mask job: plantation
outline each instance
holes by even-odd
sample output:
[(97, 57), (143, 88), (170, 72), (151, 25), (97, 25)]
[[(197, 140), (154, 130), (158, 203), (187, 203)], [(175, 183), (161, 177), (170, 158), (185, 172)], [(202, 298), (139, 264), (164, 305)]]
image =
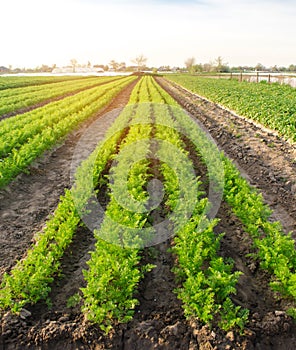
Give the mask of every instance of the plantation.
[[(47, 348), (132, 349), (287, 349), (296, 347), (296, 251), (295, 247), (296, 173), (294, 90), (285, 86), (247, 83), (174, 75), (164, 78), (143, 75), (113, 78), (97, 77), (64, 80), (42, 79), (1, 81), (0, 109), (5, 117), (0, 123), (0, 182), (1, 214), (0, 305), (2, 321), (1, 343), (5, 349)], [(204, 99), (207, 98), (263, 125), (256, 125)], [(265, 129), (264, 125), (276, 131), (290, 142)]]
[(281, 85), (276, 83), (270, 84), (263, 82), (259, 84), (243, 82), (241, 83), (236, 80), (226, 80), (208, 79), (185, 76), (174, 76), (172, 80), (182, 85), (190, 90), (203, 96), (209, 99), (213, 102), (218, 103), (244, 116), (259, 122), (263, 125), (279, 132), (281, 136), (295, 143), (296, 139), (296, 109), (295, 104), (296, 90), (288, 85)]
[(0, 92), (0, 97), (2, 104), (0, 110), (0, 114), (3, 119), (3, 115), (16, 114), (23, 108), (31, 106), (41, 102), (49, 100), (59, 96), (65, 96), (65, 94), (73, 93), (81, 91), (84, 88), (90, 88), (97, 85), (102, 84), (116, 79), (108, 77), (103, 77), (98, 80), (98, 78), (94, 78), (73, 80), (69, 80), (61, 82), (53, 83), (49, 85), (29, 86), (24, 88), (20, 88), (6, 89)]

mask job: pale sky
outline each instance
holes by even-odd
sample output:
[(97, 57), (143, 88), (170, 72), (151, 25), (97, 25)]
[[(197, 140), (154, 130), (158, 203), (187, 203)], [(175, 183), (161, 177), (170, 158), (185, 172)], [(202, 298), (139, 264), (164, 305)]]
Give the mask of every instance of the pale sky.
[(197, 63), (206, 63), (220, 56), (231, 66), (263, 64), (268, 67), (273, 65), (286, 66), (296, 63), (296, 0), (158, 0), (30, 0), (0, 0), (0, 66), (27, 67), (33, 68), (42, 64), (62, 66), (70, 64), (70, 59), (75, 58), (80, 64), (85, 64), (89, 61), (93, 64), (107, 64), (113, 59), (119, 62), (124, 62), (128, 65), (132, 64), (131, 60), (141, 54), (148, 58), (147, 65), (158, 67), (162, 65), (178, 66), (183, 67), (186, 59), (194, 56)]

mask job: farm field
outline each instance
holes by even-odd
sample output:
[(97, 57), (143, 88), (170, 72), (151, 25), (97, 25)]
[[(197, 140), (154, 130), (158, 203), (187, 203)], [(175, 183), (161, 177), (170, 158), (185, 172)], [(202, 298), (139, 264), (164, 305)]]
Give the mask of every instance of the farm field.
[[(281, 86), (274, 87), (280, 99), (283, 94), (291, 103), (289, 109), (284, 99), (269, 106), (268, 122), (249, 109), (257, 118), (255, 123), (213, 103), (218, 102), (232, 110), (232, 90), (219, 85), (219, 100), (207, 94), (207, 81), (183, 76), (157, 77), (140, 75), (108, 80), (100, 78), (84, 78), (80, 81), (23, 83), (27, 87), (20, 87), (12, 80), (1, 93), (10, 90), (21, 96), (27, 89), (41, 96), (58, 95), (54, 86), (62, 86), (60, 99), (41, 106), (34, 102), (29, 112), (8, 116), (0, 122), (1, 153), (0, 174), (0, 279), (0, 309), (1, 321), (0, 348), (10, 349), (294, 349), (296, 345), (296, 218), (296, 155), (294, 127), (293, 92)], [(251, 99), (255, 108), (257, 99), (264, 102), (271, 93), (264, 84), (259, 84)], [(285, 105), (279, 121), (289, 121), (281, 125), (273, 119)], [(251, 118), (243, 109), (238, 109), (240, 115)], [(249, 85), (243, 84), (241, 89), (248, 94)], [(245, 98), (239, 103), (245, 107), (250, 104)], [(281, 136), (267, 128), (278, 130)]]
[(295, 105), (296, 93), (296, 89), (288, 85), (281, 85), (277, 83), (269, 84), (262, 82), (260, 84), (244, 82), (240, 82), (237, 80), (230, 80), (208, 79), (189, 76), (176, 75), (170, 78), (174, 81), (179, 83), (190, 90), (207, 98), (213, 102), (221, 105), (235, 111), (244, 116), (260, 123), (265, 126), (277, 131), (282, 137), (295, 143), (296, 139), (296, 109)]
[(32, 86), (32, 85), (36, 86), (44, 84), (52, 83), (56, 82), (73, 80), (77, 79), (77, 77), (69, 76), (62, 76), (58, 77), (54, 76), (48, 76), (46, 77), (42, 76), (30, 77), (26, 77), (4, 76), (6, 77), (1, 76), (0, 83), (0, 90), (3, 90), (11, 88), (17, 88), (21, 87)]
[(100, 79), (91, 77), (87, 79), (83, 78), (66, 80), (61, 82), (56, 78), (57, 82), (50, 83), (16, 88), (9, 88), (0, 90), (0, 98), (1, 102), (0, 113), (0, 120), (8, 117), (26, 112), (37, 107), (40, 107), (52, 101), (61, 99), (69, 95), (73, 95), (83, 90), (118, 79), (113, 77), (101, 77)]

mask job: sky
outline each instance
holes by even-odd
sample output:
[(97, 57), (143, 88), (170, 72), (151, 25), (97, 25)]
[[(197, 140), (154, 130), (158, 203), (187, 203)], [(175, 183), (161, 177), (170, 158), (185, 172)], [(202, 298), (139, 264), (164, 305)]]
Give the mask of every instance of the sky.
[(258, 62), (267, 67), (274, 66), (288, 66), (296, 63), (296, 0), (141, 0), (1, 0), (0, 13), (0, 66), (5, 66), (34, 68), (43, 64), (62, 66), (69, 65), (72, 58), (76, 59), (81, 64), (107, 64), (112, 60), (132, 65), (132, 60), (142, 54), (147, 58), (147, 66), (158, 67), (164, 65), (183, 67), (187, 58), (194, 57), (197, 63), (205, 63), (213, 61), (220, 55), (229, 66), (249, 65), (254, 67)]

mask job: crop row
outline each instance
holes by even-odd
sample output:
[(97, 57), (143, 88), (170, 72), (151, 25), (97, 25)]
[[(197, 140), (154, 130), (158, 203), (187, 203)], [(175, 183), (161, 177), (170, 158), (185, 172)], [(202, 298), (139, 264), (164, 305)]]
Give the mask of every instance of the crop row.
[(48, 221), (43, 231), (39, 233), (34, 237), (35, 243), (28, 252), (25, 258), (19, 261), (12, 270), (10, 274), (5, 274), (1, 285), (0, 296), (0, 304), (1, 308), (10, 308), (14, 311), (18, 311), (25, 305), (29, 303), (34, 304), (41, 299), (46, 299), (50, 290), (50, 284), (53, 280), (53, 276), (59, 271), (60, 264), (60, 260), (66, 248), (70, 244), (82, 217), (87, 213), (86, 207), (93, 195), (93, 187), (89, 185), (91, 183), (96, 189), (102, 179), (101, 174), (108, 161), (116, 151), (116, 147), (124, 130), (130, 119), (130, 114), (123, 111), (108, 131), (106, 135), (106, 141), (99, 144), (92, 154), (78, 168), (75, 175), (75, 183), (71, 190), (66, 190), (65, 195), (61, 197), (60, 201), (53, 215)]
[[(147, 80), (143, 79), (135, 89), (131, 99), (136, 97), (137, 103), (134, 108), (127, 107), (125, 113), (130, 114), (129, 129), (127, 134), (120, 144), (118, 153), (114, 158), (114, 164), (109, 175), (114, 181), (109, 182), (110, 192), (110, 199), (100, 229), (95, 231), (96, 242), (95, 249), (88, 264), (90, 268), (84, 272), (87, 283), (86, 287), (82, 289), (84, 301), (83, 310), (89, 320), (98, 324), (107, 332), (117, 322), (126, 322), (132, 318), (135, 306), (139, 303), (134, 296), (138, 284), (144, 272), (152, 269), (151, 265), (140, 267), (140, 249), (154, 232), (147, 227), (148, 213), (143, 206), (148, 196), (145, 189), (149, 176), (149, 139), (151, 135), (151, 113), (150, 106), (144, 103), (147, 97)], [(140, 158), (139, 162), (134, 163), (135, 157)]]
[(12, 112), (16, 112), (22, 109), (44, 101), (52, 99), (56, 97), (65, 95), (71, 93), (79, 92), (81, 90), (93, 87), (111, 81), (119, 79), (118, 77), (94, 77), (96, 78), (80, 79), (43, 85), (23, 87), (24, 88), (17, 88), (0, 91), (0, 116)]
[[(78, 78), (74, 76), (1, 76), (0, 74), (0, 90), (29, 86), (34, 85), (40, 85), (54, 83), (62, 81), (76, 80)], [(81, 79), (80, 76), (79, 79)]]
[[(183, 301), (185, 316), (197, 318), (206, 323), (217, 320), (221, 328), (227, 330), (237, 327), (243, 329), (248, 317), (248, 310), (243, 309), (239, 306), (235, 306), (231, 299), (231, 295), (236, 293), (236, 284), (241, 273), (237, 271), (233, 272), (233, 263), (229, 260), (226, 264), (217, 253), (220, 246), (219, 242), (223, 234), (217, 236), (213, 230), (218, 221), (217, 219), (211, 220), (206, 217), (209, 207), (209, 202), (206, 198), (201, 199), (202, 192), (198, 189), (199, 185), (190, 170), (190, 161), (188, 165), (188, 156), (184, 150), (184, 144), (180, 149), (187, 158), (180, 156), (176, 160), (176, 152), (163, 145), (159, 150), (160, 160), (165, 155), (175, 166), (170, 166), (166, 163), (162, 164), (162, 170), (168, 195), (167, 205), (175, 208), (176, 214), (171, 217), (175, 227), (174, 245), (172, 250), (178, 259), (178, 265), (173, 269), (182, 284), (177, 290), (179, 298)], [(174, 117), (174, 123), (169, 126), (180, 132), (170, 132), (170, 143), (177, 145), (183, 145), (179, 135), (196, 136), (201, 137), (199, 130), (186, 114), (177, 107), (176, 102), (172, 101), (169, 95), (158, 87), (159, 92), (165, 102), (171, 102), (166, 105), (167, 111), (167, 120), (164, 120), (164, 113), (156, 114), (160, 116), (157, 125), (167, 124), (170, 118)], [(196, 203), (192, 212), (187, 212), (189, 208), (184, 209), (184, 203)], [(214, 156), (212, 160), (206, 159), (210, 169), (217, 161)], [(207, 148), (212, 146), (207, 145), (207, 137), (201, 142)], [(162, 126), (159, 131), (161, 139), (165, 133)], [(184, 183), (185, 187), (180, 185), (180, 178)]]
[(25, 170), (28, 165), (46, 150), (50, 148), (60, 139), (76, 127), (81, 122), (93, 115), (97, 111), (111, 101), (111, 100), (122, 88), (136, 78), (128, 77), (120, 80), (84, 91), (64, 99), (60, 101), (51, 103), (45, 106), (24, 114), (11, 118), (5, 120), (0, 123), (0, 154), (1, 158), (0, 167), (0, 187), (4, 186), (12, 180), (16, 175)]
[[(235, 214), (243, 224), (246, 231), (252, 239), (254, 251), (253, 258), (259, 260), (261, 268), (268, 271), (271, 275), (271, 288), (283, 296), (293, 300), (295, 306), (296, 298), (296, 255), (295, 242), (290, 233), (285, 234), (281, 224), (278, 222), (271, 222), (270, 219), (272, 212), (264, 202), (262, 195), (255, 189), (251, 187), (228, 158), (222, 152), (220, 156), (223, 163), (224, 189), (224, 193), (223, 198), (230, 206)], [(216, 151), (208, 149), (207, 152), (200, 154), (208, 165), (208, 160), (203, 156), (212, 154)], [(295, 307), (291, 307), (289, 313), (294, 317), (296, 317)], [(191, 135), (197, 139), (198, 135), (195, 136)]]
[(235, 166), (224, 156), (225, 172), (226, 181), (225, 182), (224, 197), (228, 204), (232, 207), (233, 211), (243, 224), (246, 231), (252, 239), (255, 252), (252, 257), (259, 260), (261, 268), (267, 271), (271, 274), (270, 287), (284, 297), (292, 299), (294, 306), (287, 311), (296, 319), (296, 257), (295, 240), (292, 238), (291, 233), (285, 234), (283, 230), (282, 225), (278, 222), (271, 222), (270, 219), (272, 212), (264, 202), (262, 196), (256, 189), (252, 188), (244, 178), (242, 178)]
[(259, 84), (255, 83), (239, 82), (236, 80), (216, 79), (179, 75), (174, 75), (166, 78), (183, 86), (193, 92), (205, 97), (213, 102), (218, 103), (225, 107), (235, 111), (239, 114), (258, 122), (265, 126), (277, 131), (282, 136), (294, 142), (296, 141), (296, 90), (288, 85), (268, 84), (263, 82)]

